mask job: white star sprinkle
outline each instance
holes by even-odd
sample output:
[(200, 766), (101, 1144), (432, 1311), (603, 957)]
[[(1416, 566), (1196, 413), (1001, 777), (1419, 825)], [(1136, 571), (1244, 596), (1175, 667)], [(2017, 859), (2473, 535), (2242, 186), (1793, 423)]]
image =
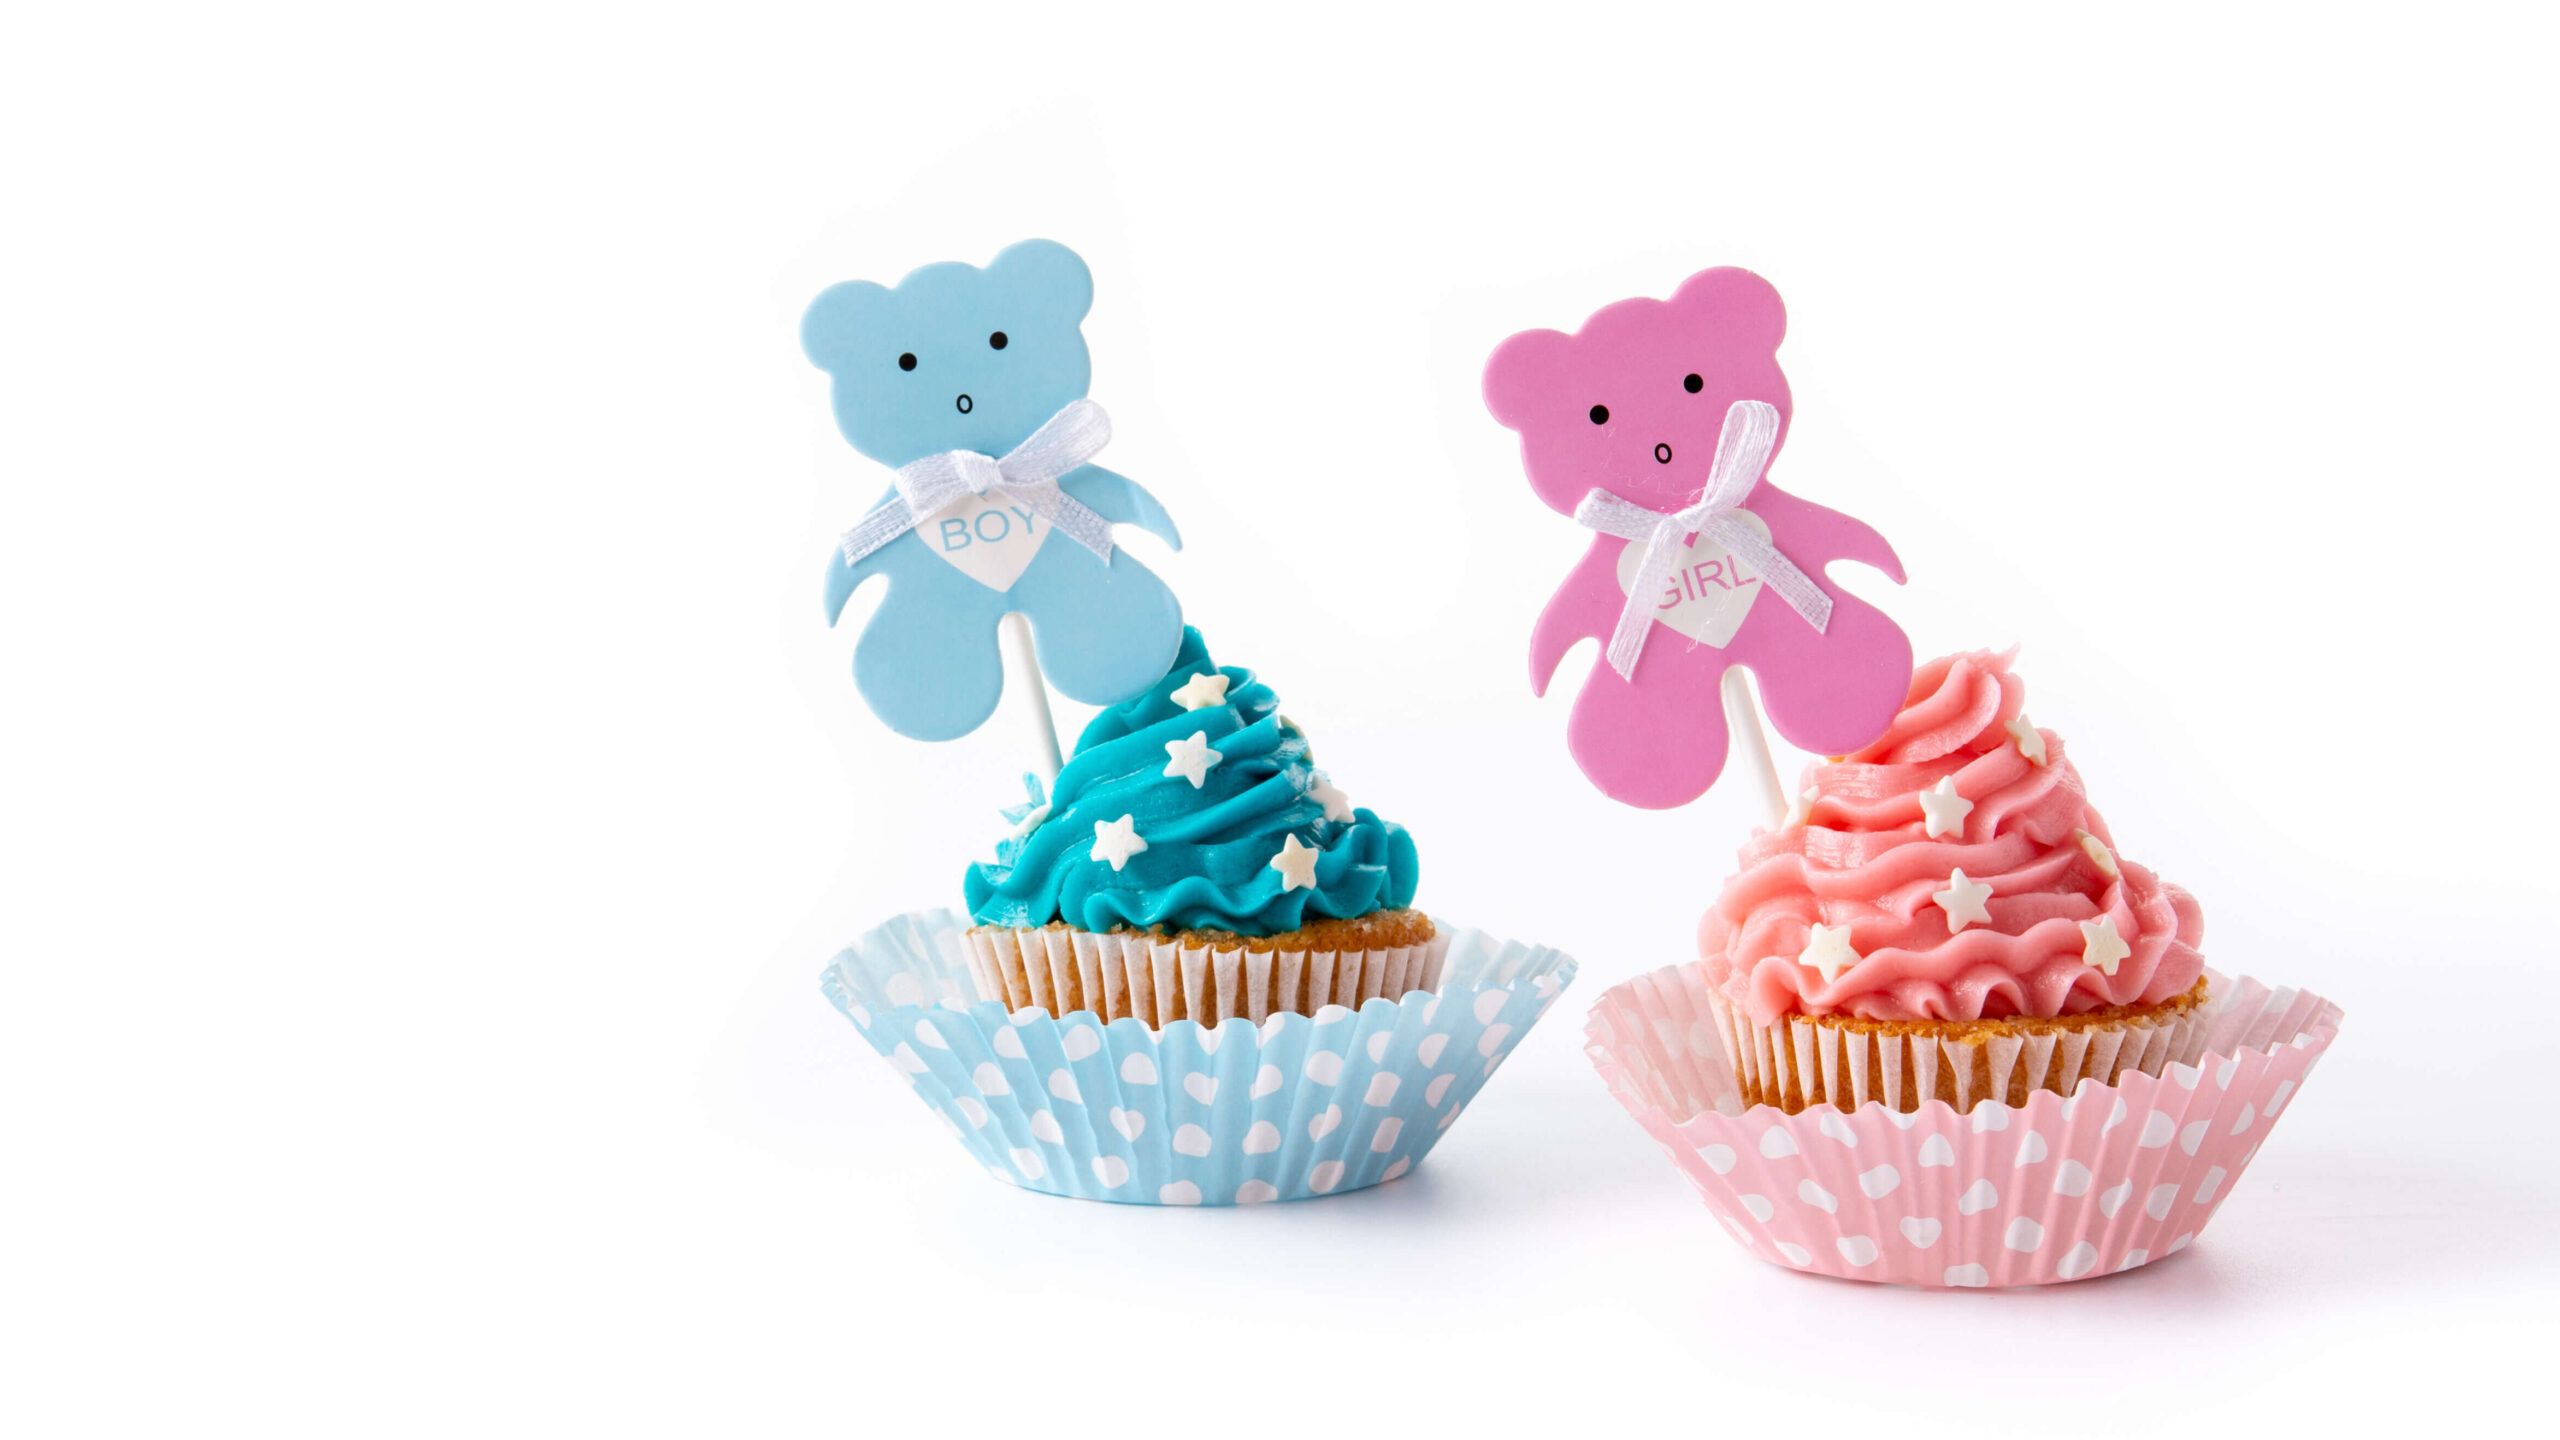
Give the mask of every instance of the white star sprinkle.
[(1284, 838), (1283, 849), (1271, 861), (1269, 867), (1282, 873), (1282, 893), (1297, 888), (1314, 888), (1317, 882), (1315, 872), (1317, 860), (1321, 852), (1305, 845), (1292, 833)]
[(1799, 793), (1781, 822), (1781, 828), (1792, 828), (1808, 824), (1812, 808), (1819, 798), (1819, 788), (1807, 788)]
[(1211, 748), (1205, 731), (1198, 731), (1186, 739), (1166, 743), (1169, 762), (1161, 774), (1167, 778), (1186, 778), (1196, 790), (1203, 787), (1207, 771), (1225, 758)]
[(2102, 916), (2094, 921), (2080, 921), (2079, 927), (2084, 937), (2083, 963), (2113, 978), (2117, 974), (2120, 962), (2131, 954), (2130, 948), (2117, 932), (2112, 916)]
[(2100, 872), (2111, 880), (2120, 878), (2121, 871), (2114, 855), (2106, 845), (2086, 830), (2075, 830), (2074, 835), (2081, 848)]
[(1942, 778), (1936, 786), (1920, 792), (1918, 798), (1924, 812), (1924, 829), (1927, 837), (1934, 838), (1950, 832), (1961, 835), (1966, 817), (1974, 807), (1973, 802), (1962, 797), (1956, 792), (1954, 776), (1950, 774)]
[(1117, 820), (1108, 822), (1096, 821), (1094, 827), (1096, 839), (1089, 853), (1090, 859), (1109, 862), (1115, 872), (1122, 870), (1130, 857), (1149, 848), (1147, 842), (1137, 834), (1133, 815), (1125, 814)]
[(1854, 966), (1862, 959), (1850, 943), (1850, 928), (1846, 925), (1832, 926), (1816, 923), (1810, 927), (1809, 942), (1798, 958), (1798, 963), (1817, 969), (1821, 974), (1826, 985), (1835, 983), (1840, 970)]
[(1959, 933), (1971, 923), (1990, 924), (1985, 903), (1994, 891), (1988, 883), (1969, 879), (1960, 867), (1951, 871), (1947, 889), (1934, 893), (1933, 900), (1945, 913), (1949, 934)]
[(2049, 763), (2043, 736), (2023, 712), (2008, 724), (2007, 729), (2021, 754), (2032, 763), (2040, 767)]
[(1314, 772), (1315, 784), (1306, 792), (1308, 796), (1323, 805), (1326, 820), (1349, 822), (1354, 818), (1352, 805), (1346, 793), (1334, 785), (1323, 771)]
[(1187, 710), (1196, 710), (1223, 704), (1230, 681), (1228, 677), (1214, 671), (1204, 671), (1191, 679), (1171, 693), (1169, 698)]

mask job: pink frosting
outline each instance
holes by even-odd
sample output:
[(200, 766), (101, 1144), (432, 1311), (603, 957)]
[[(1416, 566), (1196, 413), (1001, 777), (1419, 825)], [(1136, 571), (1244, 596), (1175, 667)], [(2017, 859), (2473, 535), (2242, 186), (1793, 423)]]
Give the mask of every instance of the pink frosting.
[[(2084, 831), (2112, 855), (2113, 842), (2056, 734), (2041, 730), (2046, 764), (2033, 763), (2007, 728), (2022, 712), (2024, 683), (2009, 671), (2015, 652), (1961, 654), (1930, 661), (1916, 672), (1903, 708), (1883, 737), (1855, 755), (1807, 767), (1801, 788), (1817, 792), (1805, 823), (1757, 833), (1740, 853), (1740, 869), (1702, 920), (1699, 943), (1709, 979), (1763, 1025), (1789, 1013), (1903, 1020), (2051, 1017), (2128, 1004), (2156, 1004), (2188, 990), (2203, 973), (2201, 914), (2191, 895), (2118, 856), (2113, 878), (2079, 838)], [(1947, 912), (1934, 899), (1956, 869), (1992, 887), (1987, 920), (1950, 933)], [(1846, 925), (1859, 959), (1825, 982), (1819, 969), (1799, 962), (1814, 924)], [(1959, 832), (1927, 838), (1919, 795), (1949, 775), (1972, 806)], [(2082, 923), (2104, 915), (2130, 950), (2112, 975), (2085, 962)]]

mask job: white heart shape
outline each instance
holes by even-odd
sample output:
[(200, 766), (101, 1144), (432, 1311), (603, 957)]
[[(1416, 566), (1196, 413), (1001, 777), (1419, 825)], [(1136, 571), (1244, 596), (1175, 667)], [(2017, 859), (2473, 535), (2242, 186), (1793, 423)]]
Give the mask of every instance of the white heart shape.
[(1951, 1287), (1979, 1288), (1989, 1286), (1989, 1277), (1986, 1267), (1978, 1263), (1950, 1267), (1944, 1273), (1944, 1283)]
[(1879, 1251), (1876, 1242), (1870, 1237), (1863, 1235), (1852, 1235), (1838, 1238), (1835, 1244), (1844, 1261), (1851, 1266), (1863, 1266), (1871, 1263), (1878, 1257)]
[(955, 1104), (973, 1128), (982, 1128), (991, 1118), (988, 1108), (975, 1098), (963, 1096), (955, 1098)]
[(1425, 1069), (1435, 1067), (1450, 1038), (1447, 1033), (1435, 1033), (1425, 1037), (1417, 1047), (1416, 1058)]
[(1784, 1129), (1777, 1126), (1770, 1126), (1764, 1132), (1759, 1144), (1760, 1153), (1767, 1158), (1779, 1158), (1799, 1154), (1798, 1148), (1792, 1138)]
[(1906, 1217), (1899, 1222), (1899, 1230), (1905, 1239), (1916, 1248), (1924, 1250), (1931, 1247), (1941, 1236), (1943, 1229), (1942, 1223), (1934, 1218), (1918, 1217)]
[(1433, 1079), (1427, 1086), (1424, 1093), (1427, 1105), (1436, 1108), (1442, 1101), (1455, 1079), (1454, 1074), (1441, 1074)]
[(1898, 1188), (1901, 1178), (1897, 1169), (1889, 1164), (1877, 1166), (1858, 1175), (1858, 1187), (1864, 1195), (1871, 1199), (1880, 1198)]
[(1917, 1153), (1918, 1164), (1924, 1168), (1952, 1166), (1956, 1161), (1952, 1146), (1944, 1135), (1933, 1135), (1925, 1140)]
[(1311, 1020), (1314, 1025), (1320, 1027), (1336, 1023), (1350, 1016), (1354, 1012), (1347, 1007), (1337, 1004), (1328, 1004), (1319, 1008)]
[(1197, 1205), (1201, 1203), (1201, 1195), (1196, 1183), (1187, 1180), (1170, 1183), (1160, 1188), (1158, 1202), (1168, 1205)]
[(2180, 1131), (2180, 1145), (2183, 1152), (2190, 1156), (2195, 1155), (2209, 1132), (2210, 1118), (2192, 1122)]
[(2006, 1129), (2009, 1123), (2009, 1117), (2005, 1108), (1988, 1099), (1979, 1101), (1971, 1113), (1971, 1128), (1976, 1133)]
[(2245, 1102), (2230, 1132), (2234, 1135), (2243, 1133), (2254, 1123), (2256, 1112), (2254, 1105)]
[(1817, 1126), (1821, 1134), (1852, 1149), (1858, 1144), (1858, 1138), (1845, 1119), (1834, 1109), (1824, 1105), (1818, 1112)]
[(2015, 1164), (2021, 1166), (2040, 1162), (2049, 1156), (2049, 1145), (2040, 1132), (2029, 1130), (2022, 1139)]
[(2224, 1059), (2215, 1072), (2215, 1081), (2217, 1089), (2227, 1089), (2239, 1066), (2239, 1060), (2235, 1057)]
[(1025, 1178), (1038, 1179), (1045, 1173), (1045, 1165), (1038, 1153), (1030, 1148), (1014, 1147), (1009, 1150), (1009, 1158)]
[(2097, 1251), (2095, 1246), (2087, 1241), (2081, 1241), (2065, 1254), (2057, 1264), (2056, 1273), (2064, 1280), (2075, 1280), (2089, 1273), (2097, 1263)]
[(928, 1070), (929, 1066), (910, 1045), (900, 1042), (892, 1052), (890, 1058), (894, 1067), (907, 1074), (920, 1074)]
[(999, 594), (1010, 590), (1031, 563), (1049, 532), (1049, 524), (1031, 507), (1001, 496), (967, 495), (917, 521), (913, 533), (920, 544), (973, 581)]
[(1145, 1130), (1147, 1117), (1142, 1113), (1113, 1106), (1109, 1113), (1109, 1119), (1114, 1128), (1127, 1140), (1134, 1142)]
[(2125, 1181), (2100, 1193), (2098, 1203), (2103, 1216), (2113, 1219), (2129, 1197), (2132, 1187), (2132, 1181)]
[(2144, 1206), (2145, 1213), (2156, 1219), (2165, 1219), (2176, 1199), (2179, 1187), (2176, 1183), (2156, 1185), (2147, 1195)]
[(921, 1005), (924, 1000), (924, 989), (919, 979), (911, 973), (901, 972), (890, 977), (886, 986), (886, 995), (892, 1006), (908, 1006)]
[(1177, 1128), (1172, 1141), (1172, 1147), (1176, 1152), (1193, 1157), (1203, 1157), (1209, 1154), (1211, 1149), (1211, 1138), (1203, 1128), (1195, 1124), (1185, 1124)]
[[(1675, 632), (1721, 650), (1738, 630), (1763, 586), (1760, 578), (1717, 541), (1702, 533), (1692, 537), (1678, 560), (1674, 574), (1656, 599), (1651, 618)], [(1625, 545), (1618, 563), (1618, 583), (1622, 594), (1632, 593), (1648, 546), (1638, 541)], [(1748, 510), (1737, 508), (1729, 513), (1766, 540), (1768, 526)]]
[(1509, 1001), (1509, 992), (1505, 990), (1487, 990), (1478, 994), (1473, 1001), (1472, 1008), (1475, 1018), (1480, 1025), (1491, 1023)]
[(1382, 1120), (1373, 1136), (1370, 1146), (1372, 1153), (1385, 1153), (1393, 1148), (1401, 1130), (1402, 1122), (1401, 1118), (1391, 1116)]
[(1381, 1181), (1391, 1181), (1399, 1178), (1411, 1168), (1411, 1157), (1403, 1157), (1391, 1164), (1382, 1174)]
[(871, 1011), (859, 1004), (851, 1004), (847, 1013), (859, 1029), (867, 1029), (872, 1021)]
[(1259, 1069), (1249, 1092), (1249, 1098), (1258, 1098), (1278, 1091), (1283, 1087), (1284, 1079), (1280, 1070), (1274, 1065), (1264, 1064)]
[(1797, 1192), (1800, 1201), (1809, 1206), (1820, 1209), (1828, 1213), (1836, 1213), (1838, 1206), (1837, 1197), (1810, 1179), (1800, 1181)]
[(1724, 1144), (1709, 1144), (1699, 1149), (1698, 1153), (1706, 1165), (1718, 1175), (1730, 1173), (1738, 1162), (1737, 1152)]
[(1969, 1216), (1997, 1205), (1999, 1201), (1998, 1189), (1987, 1179), (1977, 1179), (1958, 1197), (1957, 1208), (1960, 1214)]
[(1191, 1072), (1184, 1077), (1182, 1084), (1185, 1091), (1192, 1099), (1204, 1105), (1213, 1103), (1219, 1081), (1205, 1073)]
[(933, 1048), (948, 1050), (950, 1046), (939, 1030), (928, 1020), (919, 1020), (915, 1027), (915, 1037), (918, 1042)]
[(2263, 1113), (2269, 1116), (2276, 1116), (2296, 1088), (2295, 1081), (2288, 1079), (2278, 1085), (2264, 1109)]
[(991, 1045), (996, 1054), (1008, 1058), (1022, 1059), (1027, 1058), (1027, 1053), (1017, 1030), (1010, 1028), (996, 1032)]
[(1062, 1100), (1080, 1103), (1080, 1091), (1073, 1075), (1061, 1067), (1050, 1074), (1047, 1088), (1052, 1095)]
[(1800, 1267), (1810, 1265), (1811, 1253), (1802, 1247), (1789, 1242), (1779, 1241), (1775, 1246), (1790, 1263)]
[(1899, 1129), (1907, 1131), (1922, 1118), (1915, 1112), (1886, 1111), (1886, 1118)]
[(1028, 1128), (1035, 1138), (1054, 1144), (1063, 1143), (1063, 1132), (1053, 1113), (1045, 1109), (1032, 1112)]
[(2101, 1127), (2102, 1135), (2110, 1131), (2127, 1117), (2128, 1111), (2126, 1101), (2121, 1097), (2117, 1097), (2113, 1102), (2107, 1119)]
[(1278, 1149), (1281, 1142), (1280, 1134), (1276, 1126), (1266, 1121), (1257, 1121), (1250, 1128), (1242, 1143), (1243, 1153), (1250, 1155), (1270, 1153)]
[(1152, 1059), (1144, 1053), (1131, 1053), (1123, 1061), (1118, 1072), (1125, 1083), (1152, 1085), (1158, 1083), (1158, 1072)]
[(2200, 1204), (2210, 1203), (2222, 1182), (2227, 1178), (2228, 1172), (2226, 1168), (2221, 1166), (2215, 1166), (2210, 1168), (2198, 1186), (2194, 1196), (2194, 1202)]
[(1214, 1054), (1223, 1042), (1224, 1032), (1220, 1025), (1199, 1026), (1197, 1038), (1200, 1049), (1207, 1054)]
[(2086, 1194), (2093, 1180), (2092, 1172), (2083, 1164), (2075, 1160), (2065, 1160), (2057, 1171), (2054, 1187), (2056, 1193), (2067, 1196), (2078, 1196)]
[(1382, 1062), (1386, 1051), (1394, 1037), (1392, 1031), (1383, 1030), (1370, 1037), (1366, 1044), (1367, 1053), (1373, 1064)]
[(1400, 1078), (1392, 1073), (1381, 1072), (1373, 1076), (1363, 1096), (1363, 1103), (1374, 1106), (1383, 1106), (1390, 1102), (1400, 1086)]
[(1234, 1201), (1239, 1204), (1251, 1204), (1267, 1202), (1276, 1199), (1278, 1195), (1276, 1187), (1263, 1180), (1250, 1180), (1238, 1187)]
[(2164, 1255), (2177, 1253), (2186, 1247), (2194, 1236), (2190, 1232), (2177, 1236), (2164, 1251)]
[(1506, 1023), (1497, 1023), (1487, 1028), (1479, 1038), (1477, 1045), (1479, 1054), (1490, 1059), (1512, 1033), (1512, 1027)]
[(2171, 1063), (2164, 1073), (2182, 1089), (2194, 1090), (2200, 1082), (2202, 1073), (2199, 1067), (2182, 1063)]
[(1554, 974), (1542, 974), (1535, 977), (1532, 983), (1538, 994), (1544, 999), (1553, 999), (1560, 991), (1562, 983)]
[(1329, 1051), (1315, 1051), (1307, 1057), (1304, 1068), (1306, 1077), (1314, 1083), (1332, 1085), (1338, 1081), (1342, 1072), (1344, 1063), (1342, 1055)]
[(2155, 1110), (2147, 1114), (2137, 1142), (2138, 1148), (2161, 1148), (2167, 1145), (2177, 1129), (2175, 1119), (2166, 1112)]
[(1286, 1027), (1286, 1021), (1290, 1018), (1287, 1011), (1270, 1015), (1257, 1032), (1258, 1043), (1267, 1047)]
[(1320, 1163), (1311, 1170), (1308, 1182), (1310, 1191), (1317, 1194), (1329, 1193), (1339, 1182), (1345, 1171), (1345, 1163), (1337, 1159)]
[(972, 1083), (982, 1093), (988, 1095), (1010, 1094), (1010, 1087), (998, 1066), (991, 1061), (982, 1063), (972, 1072)]
[(2021, 1216), (2012, 1219), (2004, 1234), (2004, 1244), (2013, 1251), (2031, 1252), (2039, 1248), (2043, 1242), (2045, 1231), (2041, 1223), (2029, 1217)]
[(1325, 1110), (1310, 1120), (1307, 1129), (1310, 1140), (1319, 1140), (1339, 1126), (1343, 1114), (1339, 1106), (1329, 1104)]
[(1067, 1028), (1060, 1047), (1065, 1058), (1071, 1061), (1083, 1059), (1096, 1053), (1101, 1049), (1100, 1036), (1091, 1026), (1077, 1025)]
[(1746, 1194), (1738, 1197), (1739, 1202), (1755, 1220), (1765, 1223), (1771, 1219), (1774, 1214), (1774, 1205), (1764, 1196), (1756, 1194)]
[(1130, 1173), (1128, 1163), (1119, 1156), (1096, 1156), (1091, 1162), (1091, 1168), (1098, 1181), (1106, 1188), (1114, 1188), (1126, 1182)]
[(2149, 1257), (2147, 1249), (2135, 1249), (2127, 1253), (2117, 1268), (2119, 1273), (2139, 1266), (2147, 1262)]

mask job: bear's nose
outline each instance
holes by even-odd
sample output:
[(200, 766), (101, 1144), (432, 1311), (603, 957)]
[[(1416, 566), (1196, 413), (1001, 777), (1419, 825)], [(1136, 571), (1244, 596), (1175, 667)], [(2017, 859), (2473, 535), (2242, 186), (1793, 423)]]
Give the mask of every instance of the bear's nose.
[(973, 409), (973, 401), (971, 396), (966, 393), (960, 393), (956, 399), (956, 407), (959, 412), (965, 414), (970, 413)]
[(1671, 447), (1666, 443), (1658, 443), (1654, 448), (1654, 457), (1658, 463), (1665, 464), (1669, 463), (1673, 454)]

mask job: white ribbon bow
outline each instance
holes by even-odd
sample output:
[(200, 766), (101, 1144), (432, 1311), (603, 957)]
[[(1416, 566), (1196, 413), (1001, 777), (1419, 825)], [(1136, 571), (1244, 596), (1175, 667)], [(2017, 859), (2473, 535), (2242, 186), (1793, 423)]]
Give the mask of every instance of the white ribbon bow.
[(1741, 503), (1757, 484), (1773, 451), (1781, 421), (1777, 409), (1764, 401), (1742, 400), (1732, 403), (1723, 422), (1703, 499), (1669, 516), (1595, 487), (1577, 508), (1574, 518), (1583, 526), (1645, 545), (1642, 560), (1606, 653), (1610, 666), (1630, 680), (1652, 624), (1653, 601), (1668, 583), (1691, 534), (1702, 534), (1753, 565), (1769, 587), (1819, 632), (1826, 631), (1832, 599), (1742, 518)]
[(875, 552), (938, 511), (966, 497), (994, 495), (1020, 503), (1107, 562), (1113, 547), (1109, 521), (1059, 488), (1058, 478), (1084, 464), (1107, 444), (1111, 434), (1108, 417), (1099, 405), (1081, 398), (1064, 407), (1000, 460), (975, 451), (955, 450), (927, 456), (895, 470), (896, 495), (871, 510), (839, 542), (848, 566)]

